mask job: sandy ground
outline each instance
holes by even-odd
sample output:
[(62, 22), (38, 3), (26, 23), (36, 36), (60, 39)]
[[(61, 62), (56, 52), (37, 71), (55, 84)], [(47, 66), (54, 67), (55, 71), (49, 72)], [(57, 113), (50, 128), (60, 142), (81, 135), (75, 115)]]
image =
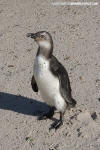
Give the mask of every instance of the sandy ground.
[[(0, 150), (100, 150), (100, 5), (96, 6), (51, 6), (52, 1), (38, 0), (0, 0)], [(77, 104), (76, 108), (66, 111), (64, 123), (62, 127), (56, 131), (54, 130), (48, 130), (53, 121), (49, 120), (37, 121), (37, 116), (39, 115), (44, 111), (48, 110), (48, 108), (43, 101), (40, 95), (33, 92), (30, 83), (33, 72), (33, 64), (37, 46), (33, 41), (33, 40), (26, 37), (26, 33), (31, 32), (36, 32), (42, 30), (48, 31), (52, 34), (54, 42), (54, 54), (67, 69), (71, 83), (73, 97), (77, 100)], [(55, 114), (54, 118), (58, 118), (59, 114)]]

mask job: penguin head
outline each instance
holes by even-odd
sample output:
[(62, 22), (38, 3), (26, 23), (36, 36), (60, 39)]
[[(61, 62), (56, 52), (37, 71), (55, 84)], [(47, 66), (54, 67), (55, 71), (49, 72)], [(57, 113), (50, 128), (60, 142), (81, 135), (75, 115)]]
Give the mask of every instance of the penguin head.
[(50, 33), (49, 33), (45, 31), (39, 31), (41, 32), (33, 33), (29, 33), (28, 32), (27, 37), (33, 38), (36, 42), (40, 48), (41, 49), (45, 49), (49, 50), (53, 48), (53, 41), (51, 36)]

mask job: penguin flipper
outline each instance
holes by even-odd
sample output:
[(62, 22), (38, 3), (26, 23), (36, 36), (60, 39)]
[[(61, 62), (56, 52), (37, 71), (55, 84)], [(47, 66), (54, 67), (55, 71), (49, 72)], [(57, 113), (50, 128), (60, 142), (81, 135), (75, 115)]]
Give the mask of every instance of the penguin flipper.
[(57, 60), (55, 56), (52, 55), (51, 60), (49, 61), (51, 61), (50, 65), (50, 69), (55, 76), (58, 77), (60, 84), (60, 92), (62, 96), (66, 102), (69, 106), (74, 107), (76, 105), (76, 101), (72, 98), (71, 89), (70, 82), (67, 71), (66, 70), (62, 64)]
[(34, 76), (33, 74), (31, 81), (31, 85), (34, 92), (38, 92), (38, 87), (36, 81), (34, 77)]

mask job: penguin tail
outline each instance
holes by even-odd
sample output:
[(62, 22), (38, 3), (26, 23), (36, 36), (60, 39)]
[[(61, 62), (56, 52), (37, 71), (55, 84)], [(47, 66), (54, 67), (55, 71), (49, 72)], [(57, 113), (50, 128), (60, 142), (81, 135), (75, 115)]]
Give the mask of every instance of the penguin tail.
[(75, 99), (71, 98), (71, 103), (69, 103), (70, 107), (75, 107), (77, 103)]

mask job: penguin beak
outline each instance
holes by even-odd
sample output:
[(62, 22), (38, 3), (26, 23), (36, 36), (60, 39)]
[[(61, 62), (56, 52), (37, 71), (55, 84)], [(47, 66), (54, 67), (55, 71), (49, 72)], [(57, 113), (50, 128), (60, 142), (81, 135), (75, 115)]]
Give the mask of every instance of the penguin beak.
[(36, 39), (37, 35), (32, 33), (27, 33), (26, 36), (31, 38)]

